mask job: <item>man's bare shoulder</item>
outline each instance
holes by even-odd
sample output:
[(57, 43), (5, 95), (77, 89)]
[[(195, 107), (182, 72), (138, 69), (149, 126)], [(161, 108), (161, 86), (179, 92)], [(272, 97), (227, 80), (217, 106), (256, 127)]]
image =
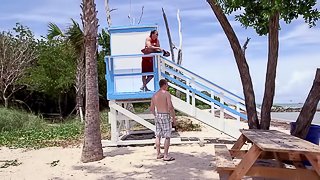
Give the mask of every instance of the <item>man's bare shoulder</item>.
[(152, 97), (152, 99), (156, 97), (159, 93), (159, 91), (158, 91), (154, 93)]
[(171, 97), (171, 95), (168, 90), (167, 92), (166, 90), (165, 94), (167, 97)]

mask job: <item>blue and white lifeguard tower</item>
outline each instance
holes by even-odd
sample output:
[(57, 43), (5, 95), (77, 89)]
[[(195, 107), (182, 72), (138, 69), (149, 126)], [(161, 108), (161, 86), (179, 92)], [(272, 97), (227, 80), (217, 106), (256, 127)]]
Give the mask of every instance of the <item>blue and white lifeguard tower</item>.
[[(114, 27), (109, 28), (110, 37), (111, 55), (105, 58), (106, 64), (107, 96), (110, 108), (109, 119), (111, 126), (111, 145), (147, 144), (155, 142), (152, 140), (123, 140), (123, 136), (132, 133), (132, 122), (139, 123), (151, 131), (155, 131), (154, 118), (152, 114), (137, 114), (133, 111), (128, 110), (125, 105), (138, 102), (150, 102), (151, 97), (159, 88), (158, 81), (163, 78), (167, 79), (170, 87), (181, 92), (185, 98), (181, 99), (172, 95), (172, 101), (175, 109), (184, 113), (232, 137), (238, 137), (240, 134), (239, 129), (248, 128), (246, 121), (247, 119), (244, 99), (209, 81), (181, 66), (167, 59), (160, 54), (156, 54), (143, 55), (141, 52), (145, 45), (145, 39), (149, 35), (151, 30), (157, 29), (157, 25)], [(153, 62), (154, 72), (148, 73), (141, 73), (141, 62), (143, 56), (149, 56), (153, 57)], [(148, 85), (149, 91), (145, 92), (140, 90), (143, 75), (153, 75), (154, 77)], [(210, 109), (199, 109), (196, 105), (196, 100), (208, 105)], [(125, 134), (121, 133), (125, 129)], [(175, 142), (179, 143), (179, 139)]]

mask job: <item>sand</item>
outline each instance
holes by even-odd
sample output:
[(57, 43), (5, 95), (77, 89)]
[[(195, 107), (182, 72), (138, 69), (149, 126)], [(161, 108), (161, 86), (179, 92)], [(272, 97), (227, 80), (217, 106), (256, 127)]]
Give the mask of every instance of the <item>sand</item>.
[[(203, 148), (196, 144), (192, 145), (183, 145), (170, 147), (170, 155), (176, 158), (176, 161), (166, 162), (156, 159), (156, 154), (153, 146), (135, 147), (122, 147), (118, 148), (114, 147), (104, 148), (104, 152), (105, 158), (99, 161), (90, 163), (80, 163), (81, 148), (63, 148), (57, 147), (34, 150), (15, 149), (1, 148), (0, 153), (0, 161), (17, 159), (20, 165), (0, 169), (0, 179), (28, 179), (89, 179), (218, 179), (218, 174), (216, 173), (213, 160), (214, 152), (213, 144), (206, 144)], [(50, 166), (53, 161), (58, 161), (55, 166)]]
[(97, 180), (108, 179), (179, 179), (199, 179), (203, 180), (210, 179), (220, 179), (215, 169), (214, 154), (214, 143), (226, 143), (229, 149), (235, 140), (230, 141), (229, 137), (213, 129), (202, 125), (202, 132), (180, 132), (180, 136), (193, 137), (199, 137), (225, 140), (227, 141), (213, 141), (206, 144), (202, 147), (198, 144), (176, 145), (170, 147), (170, 155), (177, 159), (171, 162), (166, 162), (156, 159), (156, 153), (154, 146), (126, 147), (106, 147), (103, 149), (105, 158), (99, 161), (90, 163), (80, 163), (81, 151), (82, 144), (77, 147), (71, 147), (67, 148), (57, 147), (45, 148), (36, 150), (20, 149), (11, 149), (4, 147), (0, 147), (0, 166), (4, 165), (6, 161), (17, 160), (18, 166), (10, 166), (6, 168), (0, 168), (0, 180), (33, 180), (37, 179), (41, 180), (46, 179), (64, 180), (83, 179)]

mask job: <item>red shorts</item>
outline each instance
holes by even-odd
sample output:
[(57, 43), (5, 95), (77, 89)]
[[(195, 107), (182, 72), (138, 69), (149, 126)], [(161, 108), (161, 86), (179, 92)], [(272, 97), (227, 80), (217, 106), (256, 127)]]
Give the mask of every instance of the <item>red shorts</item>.
[(153, 72), (153, 57), (142, 57), (142, 73), (147, 72)]

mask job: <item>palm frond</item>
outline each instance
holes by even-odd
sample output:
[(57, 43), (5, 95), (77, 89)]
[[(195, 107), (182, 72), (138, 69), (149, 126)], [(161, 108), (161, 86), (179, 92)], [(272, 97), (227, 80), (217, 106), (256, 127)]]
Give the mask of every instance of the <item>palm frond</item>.
[(70, 19), (72, 20), (72, 24), (67, 30), (66, 34), (68, 38), (68, 39), (72, 44), (78, 52), (82, 50), (84, 45), (84, 35), (82, 29), (80, 27), (79, 23), (77, 23), (74, 19)]
[(49, 27), (47, 37), (50, 41), (51, 40), (56, 37), (61, 36), (59, 37), (64, 37), (64, 35), (60, 28), (54, 23), (51, 23), (51, 21), (48, 25), (48, 29)]

